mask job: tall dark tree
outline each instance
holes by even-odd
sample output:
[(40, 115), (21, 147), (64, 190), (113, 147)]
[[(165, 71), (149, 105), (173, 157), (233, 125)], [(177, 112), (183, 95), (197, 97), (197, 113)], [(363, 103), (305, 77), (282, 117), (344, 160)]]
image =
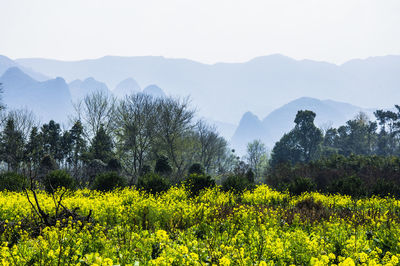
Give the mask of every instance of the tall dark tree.
[(69, 133), (71, 141), (71, 159), (73, 167), (75, 171), (79, 168), (80, 160), (81, 162), (82, 157), (86, 150), (86, 142), (84, 138), (84, 131), (82, 123), (79, 120), (74, 123), (73, 127), (69, 130)]
[(13, 119), (8, 119), (5, 127), (2, 133), (1, 138), (1, 148), (2, 160), (7, 163), (8, 171), (18, 171), (20, 163), (24, 160), (24, 140), (21, 131), (16, 130)]
[(396, 113), (391, 111), (377, 110), (374, 114), (379, 124), (380, 128), (379, 135), (378, 134), (377, 153), (379, 155), (395, 155), (398, 150), (398, 140), (397, 142), (399, 119), (399, 115)]
[(31, 177), (38, 173), (37, 172), (41, 161), (43, 159), (44, 153), (43, 146), (43, 142), (41, 134), (39, 132), (37, 127), (33, 127), (30, 133), (29, 139), (27, 144), (25, 148), (26, 148), (26, 160), (28, 164), (29, 174), (30, 178)]
[(52, 120), (47, 124), (43, 124), (41, 131), (45, 153), (49, 155), (55, 159), (59, 162), (63, 159), (63, 154), (61, 144), (61, 140), (62, 138), (61, 133), (61, 129), (59, 124)]
[(109, 161), (113, 156), (113, 144), (111, 136), (108, 134), (102, 125), (100, 125), (100, 127), (92, 141), (92, 144), (89, 150), (91, 160), (92, 159), (96, 159), (100, 160), (105, 163), (108, 163)]
[(316, 115), (314, 112), (307, 110), (298, 112), (294, 121), (296, 123), (295, 128), (283, 136), (280, 141), (278, 141), (273, 149), (271, 159), (271, 166), (275, 166), (280, 163), (287, 162), (294, 164), (300, 162), (308, 162), (316, 158), (319, 154), (321, 144), (323, 140), (322, 131), (315, 126), (314, 121)]

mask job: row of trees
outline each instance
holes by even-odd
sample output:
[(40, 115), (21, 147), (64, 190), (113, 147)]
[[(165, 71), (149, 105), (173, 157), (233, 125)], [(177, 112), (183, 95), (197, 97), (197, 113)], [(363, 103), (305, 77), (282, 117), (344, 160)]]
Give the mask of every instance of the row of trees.
[(282, 163), (289, 163), (293, 165), (297, 163), (306, 163), (321, 158), (337, 154), (348, 156), (352, 154), (363, 155), (400, 156), (400, 106), (396, 105), (396, 112), (390, 111), (378, 110), (374, 113), (376, 117), (376, 121), (370, 121), (364, 113), (359, 113), (353, 120), (349, 120), (346, 124), (338, 128), (329, 128), (324, 132), (315, 126), (314, 121), (316, 114), (307, 110), (298, 112), (294, 121), (296, 126), (288, 133), (283, 136), (275, 145), (272, 151), (270, 163), (272, 168)]
[(32, 113), (26, 110), (16, 110), (2, 113), (2, 128), (0, 143), (0, 158), (3, 163), (4, 170), (20, 173), (26, 176), (39, 177), (44, 176), (49, 171), (59, 168), (67, 171), (82, 184), (93, 181), (93, 177), (101, 172), (112, 170), (117, 172), (126, 177), (130, 184), (136, 183), (139, 177), (155, 169), (158, 162), (158, 171), (168, 176), (175, 183), (186, 174), (190, 166), (196, 163), (200, 163), (208, 174), (217, 174), (227, 172), (234, 168), (237, 159), (228, 147), (227, 143), (218, 133), (215, 128), (200, 120), (195, 120), (195, 111), (190, 107), (188, 99), (156, 98), (143, 94), (133, 94), (118, 102), (114, 97), (98, 92), (87, 96), (81, 101), (75, 104), (75, 115), (69, 118), (72, 126), (66, 129), (54, 121), (40, 125)]
[(377, 121), (370, 121), (366, 115), (361, 113), (341, 127), (328, 129), (324, 132), (314, 125), (315, 113), (307, 110), (298, 112), (295, 119), (295, 127), (278, 141), (272, 151), (269, 167), (265, 174), (267, 183), (278, 189), (287, 189), (294, 193), (300, 193), (305, 191), (316, 190), (324, 192), (349, 194), (355, 196), (385, 195), (389, 194), (400, 197), (400, 116), (400, 107), (396, 105), (396, 111), (377, 110), (374, 114)]

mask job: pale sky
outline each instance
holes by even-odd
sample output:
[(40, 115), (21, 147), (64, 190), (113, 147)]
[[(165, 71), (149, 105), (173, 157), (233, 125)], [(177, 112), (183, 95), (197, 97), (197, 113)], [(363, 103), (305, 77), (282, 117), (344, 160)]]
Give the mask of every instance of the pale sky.
[(135, 56), (150, 55), (158, 55), (174, 58), (187, 58), (205, 63), (226, 62), (242, 62), (258, 56), (280, 53), (298, 59), (311, 59), (331, 62), (340, 64), (350, 59), (393, 54), (400, 54), (400, 0), (394, 0), (259, 0), (200, 0), (196, 1), (186, 0), (111, 0), (107, 1), (95, 0), (0, 0), (0, 54), (13, 58), (38, 57), (71, 60), (101, 57), (105, 55)]

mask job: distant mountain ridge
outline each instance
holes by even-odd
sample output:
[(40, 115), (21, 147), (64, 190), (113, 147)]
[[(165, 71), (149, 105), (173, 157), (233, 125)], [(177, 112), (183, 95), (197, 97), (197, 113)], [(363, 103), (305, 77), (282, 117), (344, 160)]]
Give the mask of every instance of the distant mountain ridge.
[(98, 81), (91, 77), (84, 79), (83, 81), (79, 79), (73, 81), (68, 84), (69, 86), (72, 98), (75, 101), (77, 101), (85, 96), (89, 94), (91, 94), (97, 91), (100, 91), (106, 94), (111, 94), (111, 91), (110, 91), (105, 83)]
[(50, 79), (50, 78), (29, 68), (23, 66), (19, 64), (7, 57), (2, 55), (0, 55), (0, 76), (4, 74), (9, 68), (16, 67), (20, 69), (25, 73), (34, 79), (38, 80), (39, 81), (44, 81)]
[(5, 71), (3, 75), (0, 78), (3, 88), (3, 101), (8, 108), (27, 108), (33, 111), (40, 119), (45, 121), (51, 119), (62, 122), (66, 121), (67, 117), (72, 111), (71, 96), (69, 90), (69, 88), (64, 79), (60, 78), (56, 78), (41, 82), (33, 79), (17, 67), (12, 67)]
[(123, 80), (119, 83), (117, 85), (113, 91), (113, 94), (119, 98), (122, 98), (126, 95), (133, 94), (131, 93), (136, 93), (141, 91), (141, 88), (137, 82), (132, 78), (128, 78)]
[(257, 114), (265, 114), (288, 102), (304, 96), (319, 98), (328, 98), (336, 101), (347, 102), (364, 107), (392, 107), (400, 97), (400, 55), (384, 56), (350, 61), (340, 65), (309, 60), (295, 60), (286, 56), (276, 54), (267, 56), (258, 57), (243, 63), (220, 63), (209, 65), (185, 59), (172, 59), (154, 56), (128, 57), (107, 56), (97, 59), (74, 61), (68, 62), (45, 59), (17, 59), (17, 63), (53, 77), (61, 76), (70, 81), (90, 77), (103, 81), (110, 87), (115, 87), (120, 81), (129, 77), (134, 77), (139, 84), (158, 84), (168, 95), (183, 96), (190, 95), (195, 105), (201, 107), (201, 116), (212, 117), (216, 120), (232, 123), (237, 123), (242, 114), (251, 108)]

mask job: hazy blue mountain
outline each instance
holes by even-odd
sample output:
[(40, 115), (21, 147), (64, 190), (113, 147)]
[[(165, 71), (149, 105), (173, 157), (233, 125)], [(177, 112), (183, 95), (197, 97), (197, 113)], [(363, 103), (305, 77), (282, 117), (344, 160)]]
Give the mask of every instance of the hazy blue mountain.
[(248, 112), (244, 114), (239, 125), (234, 134), (231, 141), (232, 145), (237, 149), (239, 154), (245, 153), (247, 143), (257, 139), (262, 140), (271, 150), (275, 142), (279, 140), (283, 135), (291, 130), (294, 126), (294, 120), (296, 115), (299, 110), (310, 110), (316, 112), (315, 124), (319, 127), (325, 129), (332, 127), (338, 127), (345, 124), (345, 122), (355, 117), (360, 111), (365, 112), (373, 120), (373, 115), (370, 111), (350, 104), (328, 100), (320, 100), (308, 97), (302, 97), (286, 104), (267, 115), (263, 120), (259, 120), (256, 116)]
[(129, 95), (133, 93), (136, 93), (141, 91), (141, 88), (137, 82), (132, 78), (127, 78), (118, 83), (114, 90), (112, 91), (115, 96), (119, 98), (123, 98), (124, 96)]
[(43, 81), (49, 79), (49, 78), (44, 75), (34, 71), (28, 68), (24, 67), (5, 56), (0, 55), (0, 76), (3, 75), (6, 70), (13, 67), (17, 67), (27, 74), (31, 77), (39, 81)]
[(3, 75), (0, 77), (0, 81), (3, 85), (3, 103), (9, 108), (27, 108), (31, 110), (44, 122), (53, 119), (59, 122), (66, 122), (68, 117), (72, 110), (71, 97), (68, 86), (63, 78), (58, 78), (53, 79), (42, 82), (37, 81), (33, 79), (17, 67), (12, 67), (5, 71)]
[(259, 118), (251, 112), (246, 112), (242, 117), (237, 128), (232, 136), (231, 143), (233, 147), (236, 150), (237, 154), (242, 155), (246, 150), (247, 143), (248, 143), (256, 139), (260, 139), (264, 141), (269, 138), (268, 134)]
[(230, 140), (235, 132), (237, 125), (220, 121), (215, 120), (211, 118), (202, 118), (210, 125), (215, 126), (215, 127), (219, 134), (227, 140)]
[(400, 56), (389, 56), (377, 57), (360, 60), (352, 60), (342, 65), (338, 65), (310, 60), (297, 60), (279, 54), (259, 57), (244, 63), (221, 63), (210, 65), (183, 59), (170, 59), (162, 57), (145, 56), (141, 57), (124, 57), (108, 56), (97, 59), (68, 62), (44, 59), (20, 59), (15, 62), (50, 76), (62, 76), (68, 80), (81, 79), (88, 76), (104, 81), (108, 86), (113, 87), (127, 77), (133, 76), (139, 84), (156, 84), (162, 88), (166, 94), (182, 96), (190, 95), (194, 104), (201, 107), (201, 115), (205, 117), (211, 117), (216, 120), (232, 123), (237, 123), (243, 113), (250, 109), (257, 115), (268, 113), (288, 102), (304, 96), (319, 98), (328, 98), (336, 101), (347, 102), (364, 107), (390, 107), (398, 103), (400, 92), (398, 85), (400, 81)]
[(166, 95), (162, 89), (156, 85), (155, 84), (151, 84), (143, 89), (143, 93), (146, 94), (150, 95), (157, 98), (159, 97), (160, 98), (166, 97)]
[(101, 91), (107, 94), (111, 93), (110, 92), (106, 84), (102, 82), (98, 81), (91, 77), (84, 79), (83, 81), (79, 79), (73, 81), (69, 83), (69, 87), (72, 98), (75, 101), (81, 99), (87, 95), (97, 91)]

